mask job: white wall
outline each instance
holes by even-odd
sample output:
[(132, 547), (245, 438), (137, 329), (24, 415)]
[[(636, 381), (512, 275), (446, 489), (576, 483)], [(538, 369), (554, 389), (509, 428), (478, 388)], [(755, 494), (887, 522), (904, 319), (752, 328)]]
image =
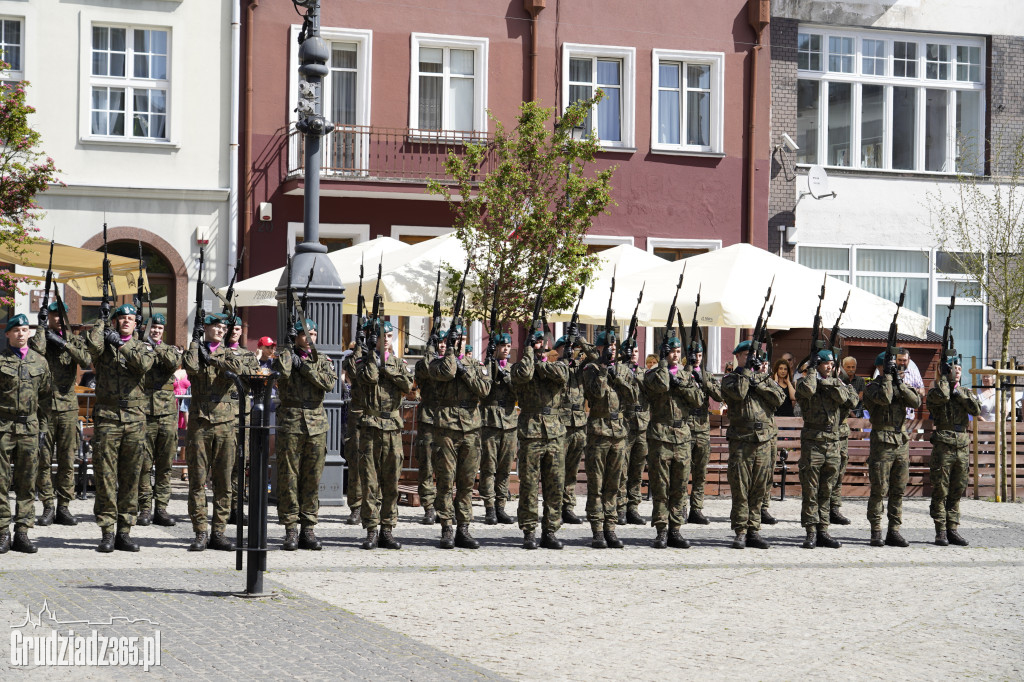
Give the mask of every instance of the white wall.
[(841, 26), (891, 28), (908, 31), (934, 31), (989, 35), (1024, 35), (1024, 7), (1019, 0), (773, 0), (772, 15), (801, 21)]

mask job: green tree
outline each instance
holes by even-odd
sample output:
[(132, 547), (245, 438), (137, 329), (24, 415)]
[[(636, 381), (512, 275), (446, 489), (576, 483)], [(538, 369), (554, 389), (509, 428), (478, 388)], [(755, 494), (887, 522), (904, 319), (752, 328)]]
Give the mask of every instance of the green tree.
[[(571, 132), (584, 129), (591, 109), (601, 97), (600, 91), (593, 99), (574, 103), (550, 130), (547, 126), (554, 110), (524, 101), (512, 131), (495, 120), (496, 132), (492, 143), (467, 145), (461, 155), (450, 150), (445, 165), (448, 181), (431, 180), (426, 191), (445, 197), (453, 217), (455, 230), (472, 264), (466, 287), (465, 318), (489, 321), (494, 285), (498, 287), (498, 326), (511, 322), (530, 324), (535, 297), (546, 268), (550, 268), (543, 303), (548, 311), (563, 310), (572, 306), (581, 284), (589, 282), (598, 259), (588, 253), (583, 240), (595, 218), (612, 203), (610, 181), (615, 168), (587, 172), (601, 146), (592, 135), (577, 140)], [(456, 290), (463, 274), (459, 268), (451, 267), (447, 279), (449, 291)]]
[[(27, 81), (0, 85), (0, 245), (15, 252), (23, 250), (25, 245), (35, 240), (33, 222), (40, 217), (39, 207), (35, 200), (37, 194), (46, 190), (51, 183), (58, 182), (55, 161), (40, 150), (40, 134), (29, 125), (29, 116), (36, 110), (25, 102)], [(0, 274), (0, 304), (11, 306), (19, 283), (33, 278), (3, 270)], [(7, 64), (0, 64), (0, 70), (7, 69)]]
[(1011, 145), (992, 144), (996, 152), (992, 161), (993, 174), (989, 177), (970, 174), (959, 174), (953, 192), (931, 192), (931, 219), (939, 248), (948, 254), (958, 270), (976, 281), (991, 313), (998, 317), (1002, 323), (1001, 346), (1001, 362), (1007, 363), (1011, 331), (1024, 327), (1024, 190), (1024, 135)]

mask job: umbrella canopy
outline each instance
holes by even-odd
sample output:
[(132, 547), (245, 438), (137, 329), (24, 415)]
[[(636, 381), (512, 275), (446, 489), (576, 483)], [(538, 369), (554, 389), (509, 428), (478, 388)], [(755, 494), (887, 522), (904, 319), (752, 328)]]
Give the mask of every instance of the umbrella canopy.
[[(804, 328), (812, 325), (823, 277), (821, 273), (748, 244), (737, 244), (725, 248), (664, 265), (645, 274), (625, 279), (620, 286), (637, 290), (644, 278), (649, 285), (643, 301), (651, 300), (642, 323), (652, 326), (664, 326), (680, 272), (686, 267), (685, 278), (677, 303), (686, 325), (693, 315), (698, 286), (702, 288), (698, 319), (701, 325), (741, 328), (754, 326), (768, 287), (774, 277), (773, 296), (775, 304), (769, 327), (773, 329)], [(895, 303), (829, 276), (822, 308), (822, 326), (831, 328), (848, 293), (849, 304), (841, 323), (843, 327), (887, 331), (897, 307)], [(930, 319), (904, 308), (899, 312), (898, 323), (900, 332), (924, 338)]]
[[(381, 255), (410, 248), (404, 242), (388, 237), (379, 237), (325, 255), (330, 260), (343, 280), (357, 274), (360, 263), (365, 258), (365, 273), (375, 281), (376, 267)], [(282, 267), (275, 270), (264, 273), (235, 284), (236, 305), (241, 307), (254, 306), (277, 306), (276, 290), (286, 268)], [(343, 307), (343, 312), (349, 314), (355, 313), (355, 289), (350, 289)], [(221, 294), (226, 294), (227, 286), (220, 289)], [(357, 278), (355, 287), (359, 288)], [(364, 295), (366, 290), (364, 281)]]
[[(102, 274), (103, 252), (54, 243), (52, 268), (56, 282), (65, 283), (83, 297), (100, 297), (102, 293)], [(42, 270), (44, 276), (50, 261), (50, 242), (40, 241), (24, 245), (20, 252), (0, 245), (0, 261)], [(115, 255), (109, 256), (113, 278), (113, 294), (130, 295), (138, 289), (139, 260)], [(149, 290), (148, 281), (143, 273), (144, 286)]]
[[(634, 286), (637, 279), (644, 280), (647, 272), (665, 266), (666, 260), (628, 244), (621, 244), (599, 253), (600, 265), (595, 271), (591, 284), (586, 290), (579, 307), (579, 319), (580, 323), (601, 325), (605, 323), (612, 276), (616, 276), (616, 288), (612, 300), (614, 319), (620, 323), (628, 322), (636, 305), (641, 284)], [(572, 316), (572, 309), (548, 316), (550, 321), (569, 321)], [(643, 319), (649, 317), (649, 305), (642, 302), (637, 317)], [(655, 287), (648, 285), (644, 295), (644, 302)], [(627, 281), (631, 282), (629, 286), (623, 284)]]

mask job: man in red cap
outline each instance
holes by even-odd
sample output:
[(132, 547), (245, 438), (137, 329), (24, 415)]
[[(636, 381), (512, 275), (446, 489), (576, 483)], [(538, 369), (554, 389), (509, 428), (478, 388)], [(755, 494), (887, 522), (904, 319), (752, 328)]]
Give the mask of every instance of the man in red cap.
[(259, 339), (256, 353), (256, 357), (260, 367), (264, 369), (270, 369), (273, 363), (276, 353), (276, 343), (272, 337), (264, 336)]

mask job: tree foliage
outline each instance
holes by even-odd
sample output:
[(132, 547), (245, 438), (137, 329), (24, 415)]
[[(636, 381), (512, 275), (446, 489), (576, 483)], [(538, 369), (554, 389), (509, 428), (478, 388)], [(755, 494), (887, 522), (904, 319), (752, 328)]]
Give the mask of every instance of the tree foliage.
[[(528, 324), (532, 317), (535, 297), (546, 268), (550, 268), (544, 294), (544, 307), (551, 312), (571, 307), (582, 283), (590, 282), (597, 258), (588, 254), (583, 240), (596, 216), (612, 204), (610, 183), (614, 168), (588, 173), (600, 146), (592, 135), (575, 140), (572, 129), (583, 129), (591, 109), (601, 97), (600, 91), (593, 99), (572, 104), (551, 130), (547, 127), (554, 110), (524, 101), (512, 131), (495, 119), (496, 133), (491, 144), (468, 144), (461, 155), (450, 150), (444, 166), (449, 181), (430, 180), (428, 192), (445, 197), (454, 218), (453, 225), (471, 263), (466, 289), (465, 318), (489, 322), (494, 284), (498, 284), (498, 327), (510, 322)], [(447, 279), (449, 292), (457, 290), (463, 273), (457, 264), (450, 267)]]
[(991, 168), (1007, 170), (1001, 174), (994, 173), (991, 177), (963, 174), (958, 176), (953, 192), (932, 194), (932, 224), (940, 249), (949, 255), (956, 269), (976, 280), (990, 311), (1002, 320), (1001, 361), (1007, 363), (1010, 332), (1024, 326), (1024, 200), (1024, 135), (1011, 145), (992, 144), (995, 153)]

